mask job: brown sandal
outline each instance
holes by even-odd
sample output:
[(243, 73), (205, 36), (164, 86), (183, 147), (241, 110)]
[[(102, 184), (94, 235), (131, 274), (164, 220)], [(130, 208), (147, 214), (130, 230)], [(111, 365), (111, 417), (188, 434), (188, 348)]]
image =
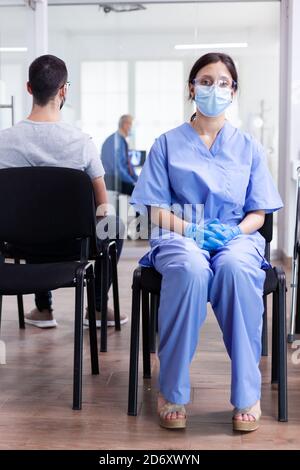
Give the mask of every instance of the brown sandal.
[[(175, 429), (185, 428), (186, 426), (186, 412), (185, 408), (183, 405), (179, 405), (168, 402), (162, 406), (158, 412), (159, 418), (159, 423), (162, 427), (170, 429)], [(167, 414), (171, 413), (175, 413), (176, 412), (185, 415), (185, 416), (184, 418), (169, 419), (166, 418)]]
[[(253, 406), (242, 409), (234, 408), (232, 421), (233, 425), (233, 431), (242, 431), (247, 432), (254, 431), (259, 428), (260, 423), (261, 413), (260, 403), (258, 400)], [(246, 421), (234, 419), (237, 415), (241, 415), (246, 414), (250, 415), (256, 419), (253, 421)]]

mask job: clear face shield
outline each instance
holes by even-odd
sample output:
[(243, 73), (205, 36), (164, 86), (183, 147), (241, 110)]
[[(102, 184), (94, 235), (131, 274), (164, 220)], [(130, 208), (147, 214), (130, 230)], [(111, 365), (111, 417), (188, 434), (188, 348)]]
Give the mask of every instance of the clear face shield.
[(224, 76), (217, 78), (219, 79), (215, 79), (209, 75), (205, 75), (200, 77), (193, 80), (193, 85), (197, 87), (199, 87), (199, 85), (204, 92), (206, 90), (208, 93), (214, 87), (216, 87), (222, 90), (227, 90), (231, 92), (235, 89), (236, 85), (237, 85), (235, 81), (228, 77)]

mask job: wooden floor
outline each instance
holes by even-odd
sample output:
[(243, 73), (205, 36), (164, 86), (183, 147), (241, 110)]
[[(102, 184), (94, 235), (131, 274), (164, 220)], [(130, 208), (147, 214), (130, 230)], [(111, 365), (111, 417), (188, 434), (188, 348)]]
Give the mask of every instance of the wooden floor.
[[(127, 395), (130, 327), (128, 322), (119, 333), (109, 327), (108, 352), (100, 354), (101, 372), (99, 376), (90, 376), (90, 368), (87, 330), (85, 330), (83, 407), (81, 411), (72, 411), (73, 309), (73, 290), (64, 289), (54, 293), (55, 314), (59, 324), (58, 328), (50, 330), (41, 330), (27, 325), (25, 332), (18, 329), (16, 299), (5, 297), (3, 303), (3, 320), (1, 335), (7, 346), (7, 364), (0, 367), (0, 449), (202, 449), (300, 449), (300, 365), (293, 365), (289, 357), (289, 423), (277, 423), (277, 393), (270, 387), (270, 358), (262, 358), (261, 365), (263, 376), (262, 405), (263, 415), (260, 429), (254, 433), (246, 434), (233, 433), (231, 426), (231, 406), (229, 402), (230, 366), (216, 321), (210, 309), (200, 336), (199, 347), (191, 368), (192, 391), (191, 403), (188, 407), (189, 419), (187, 430), (171, 431), (162, 429), (158, 426), (155, 413), (156, 383), (158, 365), (155, 355), (152, 359), (153, 369), (153, 380), (143, 381), (140, 374), (138, 417), (127, 417)], [(131, 277), (137, 258), (130, 258), (136, 253), (132, 247), (119, 263), (121, 306), (123, 312), (130, 314), (131, 300)], [(33, 299), (30, 295), (24, 300), (27, 310), (33, 306)]]

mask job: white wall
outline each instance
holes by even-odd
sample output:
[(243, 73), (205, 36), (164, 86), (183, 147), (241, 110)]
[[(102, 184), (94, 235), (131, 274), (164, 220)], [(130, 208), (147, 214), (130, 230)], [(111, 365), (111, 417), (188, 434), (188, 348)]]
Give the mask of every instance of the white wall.
[[(151, 23), (148, 28), (153, 28), (153, 32), (135, 33), (126, 32), (126, 14), (110, 14), (96, 19), (100, 30), (88, 32), (88, 25), (84, 25), (87, 31), (75, 33), (71, 28), (79, 23), (74, 16), (80, 7), (65, 9), (50, 7), (49, 12), (49, 51), (60, 56), (66, 60), (70, 74), (71, 86), (65, 114), (69, 120), (80, 121), (80, 64), (82, 60), (128, 59), (130, 70), (134, 71), (134, 61), (138, 59), (146, 60), (167, 59), (183, 59), (186, 79), (193, 61), (204, 51), (182, 52), (173, 50), (176, 43), (193, 42), (248, 40), (250, 47), (244, 50), (228, 50), (238, 62), (241, 82), (240, 103), (240, 110), (243, 127), (255, 133), (249, 122), (249, 116), (259, 113), (261, 99), (265, 99), (266, 105), (270, 110), (267, 114), (270, 129), (267, 133), (266, 144), (270, 143), (270, 134), (278, 121), (278, 51), (279, 43), (278, 32), (269, 18), (258, 17), (255, 29), (239, 28), (238, 24), (233, 28), (225, 25), (221, 28), (222, 22), (218, 15), (219, 5), (214, 3), (216, 31), (209, 25), (205, 28), (201, 22), (204, 11), (206, 20), (209, 16), (209, 11), (205, 5), (183, 7), (194, 9), (186, 11), (189, 16), (195, 10), (195, 19), (184, 17), (180, 28), (171, 25), (177, 21), (173, 6), (168, 4), (169, 20), (166, 24), (167, 31), (163, 33), (159, 30), (165, 21), (161, 18), (155, 23), (155, 16), (151, 15)], [(30, 48), (28, 54), (0, 54), (0, 78), (6, 64), (21, 66), (21, 75), (16, 87), (18, 95), (17, 106), (17, 120), (29, 111), (30, 101), (26, 93), (19, 94), (27, 78), (27, 68), (34, 55), (33, 36), (34, 18), (32, 10), (20, 7), (20, 8), (0, 8), (0, 45), (26, 45)], [(227, 17), (234, 23), (233, 14), (239, 5), (230, 3), (226, 7)], [(187, 119), (193, 110), (185, 98), (185, 118)], [(17, 77), (9, 77), (9, 68), (5, 71), (6, 81), (13, 83)], [(251, 2), (242, 6), (242, 12), (250, 13)], [(183, 90), (183, 98), (187, 97), (187, 90)], [(101, 34), (101, 23), (106, 32)], [(194, 22), (194, 29), (187, 26)], [(69, 18), (65, 11), (70, 12)], [(257, 137), (261, 136), (258, 130)]]
[[(262, 142), (266, 148), (269, 166), (273, 175), (277, 180), (278, 170), (278, 138), (279, 116), (279, 50), (277, 54), (260, 55), (249, 57), (241, 57), (239, 61), (239, 69), (241, 82), (240, 101), (240, 114), (244, 124), (244, 128)], [(266, 123), (263, 130), (259, 128), (255, 128), (253, 124), (253, 118), (261, 112), (262, 100), (263, 102), (265, 119)]]
[[(241, 29), (238, 22), (234, 23), (234, 17), (235, 5), (229, 4), (227, 14), (232, 16), (230, 28), (226, 23), (222, 25), (215, 10), (218, 26), (214, 30), (209, 23), (205, 29), (201, 23), (201, 7), (199, 6), (198, 13), (195, 17), (194, 28), (181, 27), (177, 32), (172, 25), (172, 21), (168, 21), (168, 31), (162, 32), (153, 21), (153, 32), (148, 30), (143, 33), (126, 31), (124, 20), (125, 16), (115, 16), (115, 21), (110, 30), (105, 23), (105, 31), (101, 33), (101, 16), (99, 20), (99, 31), (58, 32), (52, 14), (52, 20), (50, 14), (50, 51), (64, 58), (68, 64), (72, 85), (69, 91), (69, 98), (68, 102), (74, 111), (72, 115), (74, 121), (80, 124), (81, 117), (80, 108), (80, 67), (81, 61), (92, 60), (129, 60), (129, 70), (133, 71), (135, 60), (182, 60), (184, 65), (184, 75), (187, 82), (190, 69), (195, 60), (206, 51), (174, 51), (174, 44), (201, 42), (248, 41), (249, 49), (234, 49), (226, 51), (233, 56), (237, 63), (240, 78), (239, 109), (242, 128), (255, 135), (258, 139), (262, 140), (266, 148), (269, 166), (275, 179), (278, 179), (278, 139), (279, 117), (279, 38), (280, 9), (279, 4), (274, 5), (274, 9), (277, 13), (277, 19), (269, 24), (269, 18), (262, 18), (258, 16), (258, 24), (254, 27)], [(262, 101), (264, 102), (265, 116), (265, 125), (263, 136), (261, 130), (253, 127), (253, 119), (260, 114)], [(184, 119), (188, 120), (193, 111), (192, 105), (187, 101), (188, 92), (187, 87), (183, 91), (182, 96), (184, 103)], [(134, 114), (134, 106), (133, 93), (130, 93), (129, 113)], [(132, 91), (135, 87), (131, 79)], [(272, 247), (277, 247), (275, 239)], [(108, 20), (113, 22), (112, 17)]]
[[(180, 59), (184, 62), (185, 78), (187, 80), (190, 67), (199, 54), (190, 57), (186, 54), (181, 54), (174, 50), (173, 45), (177, 43), (187, 42), (183, 34), (170, 37), (168, 34), (128, 34), (124, 37), (113, 34), (109, 35), (93, 34), (87, 34), (52, 33), (50, 26), (50, 39), (49, 43), (50, 51), (66, 60), (69, 70), (72, 84), (69, 95), (69, 101), (75, 110), (76, 119), (80, 120), (80, 62), (90, 60), (128, 60), (131, 65), (136, 60), (165, 60)], [(241, 118), (243, 122), (243, 127), (249, 129), (249, 115), (260, 113), (260, 100), (265, 99), (266, 107), (270, 109), (268, 115), (269, 127), (277, 132), (278, 122), (278, 93), (279, 55), (278, 46), (279, 42), (278, 37), (274, 46), (266, 51), (253, 50), (252, 54), (242, 55), (234, 52), (234, 56), (238, 62), (241, 82), (240, 103)], [(186, 120), (189, 116), (193, 107), (186, 103)], [(183, 92), (187, 95), (187, 87)], [(259, 43), (259, 38), (255, 39)]]
[(279, 225), (281, 229), (279, 233), (279, 248), (288, 256), (292, 256), (294, 239), (295, 204), (296, 198), (296, 173), (294, 170), (300, 163), (300, 53), (300, 31), (299, 27), (300, 21), (300, 4), (299, 0), (281, 0), (281, 80), (280, 93), (281, 97), (280, 120), (280, 141), (279, 182), (279, 188), (285, 203), (285, 209), (279, 213)]
[[(240, 100), (240, 113), (244, 128), (260, 136), (260, 131), (252, 128), (248, 120), (259, 112), (261, 99), (265, 101), (266, 113), (268, 125), (264, 135), (266, 145), (275, 149), (269, 156), (269, 165), (276, 176), (278, 121), (279, 22), (258, 15), (255, 27), (232, 26), (235, 20), (234, 14), (239, 4), (228, 4), (226, 21), (222, 21), (222, 16), (218, 4), (213, 4), (214, 12), (212, 23), (205, 26), (201, 14), (203, 5), (198, 5), (198, 13), (194, 19), (194, 27), (187, 30), (188, 18), (182, 18), (182, 27), (171, 30), (174, 14), (159, 20), (161, 24), (165, 22), (168, 31), (160, 31), (153, 21), (153, 32), (146, 31), (142, 34), (128, 30), (122, 32), (121, 24), (126, 29), (126, 16), (107, 16), (105, 31), (101, 31), (101, 18), (95, 18), (99, 29), (90, 31), (85, 24), (86, 31), (77, 32), (70, 27), (77, 22), (72, 15), (61, 14), (62, 10), (57, 9), (56, 14), (51, 14), (52, 8), (49, 9), (49, 23), (50, 29), (49, 52), (59, 55), (67, 61), (72, 85), (69, 91), (69, 99), (64, 112), (67, 119), (74, 122), (80, 122), (80, 65), (83, 60), (124, 59), (129, 61), (129, 70), (134, 71), (134, 61), (138, 59), (181, 59), (184, 63), (186, 80), (193, 61), (204, 51), (180, 52), (174, 50), (174, 45), (178, 43), (231, 41), (240, 40), (249, 42), (249, 48), (242, 50), (227, 50), (238, 62), (241, 83)], [(27, 8), (0, 8), (0, 45), (29, 45), (29, 54), (0, 54), (0, 81), (5, 76), (6, 88), (10, 94), (10, 88), (17, 96), (17, 119), (21, 119), (30, 109), (30, 99), (24, 91), (28, 66), (34, 55), (33, 34), (33, 11)], [(299, 104), (297, 100), (287, 105), (287, 111), (283, 108), (281, 130), (288, 126), (281, 138), (280, 189), (286, 203), (286, 208), (281, 216), (281, 227), (286, 227), (294, 217), (294, 207), (289, 201), (294, 200), (295, 184), (291, 178), (290, 161), (299, 157)], [(295, 88), (300, 78), (300, 68), (299, 47), (290, 48), (291, 40), (296, 44), (300, 43), (299, 30), (296, 25), (300, 23), (299, 14), (300, 0), (282, 0), (281, 7), (283, 11), (287, 2), (293, 9), (295, 19), (291, 19), (291, 10), (287, 22), (290, 40), (283, 48), (283, 55), (293, 54), (294, 64), (290, 72)], [(290, 256), (293, 237), (293, 229), (280, 233), (280, 247)], [(185, 100), (185, 120), (189, 117), (192, 111), (191, 105)], [(286, 93), (288, 77), (283, 77), (282, 86), (282, 97)], [(255, 3), (243, 5), (243, 11), (247, 11)], [(134, 112), (132, 99), (129, 112)], [(108, 21), (115, 27), (109, 30)], [(288, 124), (293, 117), (293, 127)], [(279, 12), (279, 1), (275, 8)], [(183, 98), (187, 96), (186, 90)], [(13, 71), (18, 67), (18, 72)]]
[[(26, 84), (28, 73), (28, 67), (33, 58), (32, 47), (33, 49), (33, 37), (32, 32), (33, 28), (34, 14), (32, 10), (26, 7), (2, 8), (0, 10), (0, 47), (27, 47), (29, 51), (24, 53), (14, 52), (0, 52), (0, 81), (3, 82), (0, 100), (2, 104), (10, 103), (10, 96), (13, 95), (15, 99), (15, 117), (16, 121), (20, 120), (29, 112), (31, 101), (26, 91)], [(8, 110), (0, 111), (0, 129), (11, 125), (11, 120)]]

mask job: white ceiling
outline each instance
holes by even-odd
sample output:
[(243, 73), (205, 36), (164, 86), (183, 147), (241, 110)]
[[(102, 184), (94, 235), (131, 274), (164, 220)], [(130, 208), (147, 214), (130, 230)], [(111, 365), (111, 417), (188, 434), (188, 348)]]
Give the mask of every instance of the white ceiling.
[(131, 12), (117, 13), (113, 12), (105, 13), (97, 6), (53, 6), (49, 8), (49, 18), (51, 30), (66, 31), (73, 33), (83, 32), (88, 33), (103, 33), (112, 31), (116, 34), (116, 29), (120, 32), (168, 32), (173, 31), (177, 33), (189, 31), (197, 29), (214, 31), (236, 29), (242, 30), (269, 29), (278, 28), (279, 8), (279, 2), (230, 2), (226, 3), (212, 3), (168, 4), (146, 4), (146, 10)]
[[(280, 3), (276, 1), (268, 2), (247, 2), (171, 4), (146, 4), (146, 10), (141, 11), (120, 13), (111, 12), (107, 14), (94, 5), (76, 6), (49, 6), (49, 25), (51, 31), (64, 32), (75, 34), (82, 33), (87, 34), (120, 33), (158, 33), (171, 32), (179, 33), (187, 32), (195, 34), (195, 39), (199, 32), (217, 33), (221, 31), (244, 31), (248, 33), (259, 31), (278, 32), (279, 26), (279, 13)], [(4, 45), (6, 33), (20, 33), (28, 28), (28, 18), (32, 13), (27, 7), (14, 7), (8, 8), (2, 7), (0, 11), (0, 40)]]

